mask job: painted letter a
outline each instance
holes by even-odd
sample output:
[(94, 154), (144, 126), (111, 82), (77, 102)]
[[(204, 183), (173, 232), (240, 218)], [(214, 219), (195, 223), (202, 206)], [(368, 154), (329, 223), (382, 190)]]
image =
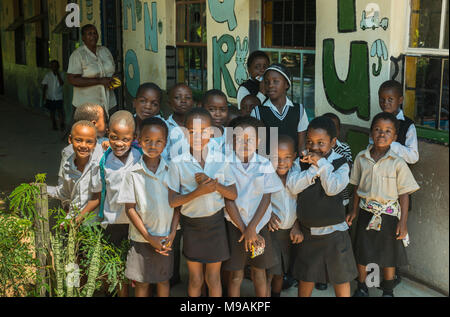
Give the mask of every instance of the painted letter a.
[(66, 22), (66, 26), (70, 28), (75, 27), (80, 27), (80, 9), (77, 3), (68, 3), (66, 7), (66, 12), (70, 12), (67, 16), (65, 22)]

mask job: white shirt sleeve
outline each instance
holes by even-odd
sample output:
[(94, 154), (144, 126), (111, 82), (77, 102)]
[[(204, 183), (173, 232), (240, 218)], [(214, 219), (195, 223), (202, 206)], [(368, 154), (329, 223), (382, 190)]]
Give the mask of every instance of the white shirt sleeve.
[(318, 170), (317, 166), (311, 165), (309, 169), (302, 171), (301, 168), (293, 172), (291, 177), (287, 180), (286, 185), (289, 190), (292, 194), (296, 195), (315, 183), (314, 179), (317, 176)]
[(240, 105), (241, 105), (242, 100), (248, 95), (250, 95), (250, 93), (246, 87), (242, 86), (238, 88), (237, 96), (238, 108), (241, 109)]
[(332, 164), (324, 158), (323, 158), (318, 161), (319, 170), (318, 173), (323, 188), (325, 192), (328, 196), (333, 196), (338, 194), (344, 190), (347, 186), (349, 182), (350, 167), (347, 163), (343, 164), (337, 171), (333, 171), (334, 168)]
[(275, 171), (272, 173), (265, 173), (264, 176), (264, 189), (263, 193), (265, 194), (278, 192), (283, 189), (283, 185), (279, 177), (278, 176)]
[(83, 68), (81, 62), (81, 57), (79, 53), (75, 51), (76, 52), (72, 53), (69, 59), (69, 63), (67, 73), (70, 74), (75, 74), (79, 75), (83, 74)]
[(230, 164), (226, 164), (225, 168), (224, 169), (224, 186), (230, 186), (236, 183), (236, 180), (233, 172), (231, 168)]
[(305, 106), (301, 106), (302, 109), (303, 107), (303, 115), (300, 111), (300, 117), (297, 129), (298, 133), (302, 132), (307, 130), (309, 125), (309, 122), (306, 111), (304, 107)]
[(92, 166), (91, 185), (91, 189), (93, 193), (98, 193), (102, 192), (102, 188), (103, 186), (100, 171), (100, 166), (94, 166), (93, 168)]
[(179, 171), (177, 167), (177, 164), (172, 161), (169, 165), (168, 171), (165, 176), (164, 181), (165, 185), (172, 190), (178, 193), (182, 192), (181, 191), (180, 186), (181, 188), (180, 176)]
[(50, 79), (49, 77), (49, 73), (47, 73), (44, 77), (41, 83), (41, 85), (47, 85), (48, 87)]
[(121, 204), (125, 204), (127, 203), (132, 204), (136, 203), (134, 184), (133, 178), (131, 172), (129, 172), (131, 171), (127, 172), (120, 188), (117, 200), (117, 203)]
[(405, 145), (404, 146), (397, 142), (392, 142), (391, 147), (392, 151), (405, 160), (409, 164), (414, 164), (418, 162), (419, 158), (418, 146), (417, 133), (414, 124), (411, 124), (407, 132), (406, 137)]

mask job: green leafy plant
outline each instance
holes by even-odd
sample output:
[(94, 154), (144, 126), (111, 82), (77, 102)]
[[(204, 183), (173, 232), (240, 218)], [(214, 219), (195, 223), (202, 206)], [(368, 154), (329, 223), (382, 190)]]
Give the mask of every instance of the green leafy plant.
[(15, 188), (9, 197), (10, 201), (10, 209), (15, 212), (18, 212), (20, 216), (32, 221), (38, 216), (36, 212), (35, 205), (36, 201), (39, 196), (40, 192), (39, 187), (35, 184), (41, 184), (45, 183), (46, 174), (37, 174), (35, 177), (35, 183), (25, 184), (27, 183), (22, 184)]

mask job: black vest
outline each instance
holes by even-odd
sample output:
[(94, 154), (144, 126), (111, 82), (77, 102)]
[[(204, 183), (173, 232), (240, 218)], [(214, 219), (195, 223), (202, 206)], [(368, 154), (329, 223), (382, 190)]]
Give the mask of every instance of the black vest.
[(295, 142), (295, 148), (298, 153), (298, 128), (300, 113), (303, 113), (303, 108), (298, 103), (294, 103), (294, 107), (287, 107), (287, 113), (283, 120), (279, 119), (272, 111), (269, 107), (265, 106), (258, 107), (261, 120), (267, 128), (266, 130), (267, 144), (267, 151), (269, 150), (270, 144), (270, 127), (278, 127), (278, 135), (289, 135)]
[(414, 125), (414, 121), (409, 118), (405, 116), (405, 120), (398, 120), (400, 123), (400, 127), (397, 136), (397, 142), (401, 144), (401, 145), (405, 145), (406, 139), (406, 135), (409, 128), (413, 123)]
[[(322, 186), (319, 178), (317, 178), (314, 184), (310, 186), (298, 195), (297, 206), (297, 217), (301, 225), (308, 228), (315, 227), (322, 227), (334, 225), (344, 222), (346, 215), (345, 208), (343, 204), (343, 195), (344, 191), (334, 196), (328, 196), (325, 192)], [(331, 162), (335, 171), (347, 162), (346, 158), (342, 157)], [(302, 170), (307, 170), (310, 166), (310, 164), (300, 163)]]
[(258, 93), (260, 89), (260, 82), (257, 81), (251, 78), (250, 79), (244, 82), (244, 83), (240, 85), (244, 87), (250, 92), (250, 95), (257, 96)]

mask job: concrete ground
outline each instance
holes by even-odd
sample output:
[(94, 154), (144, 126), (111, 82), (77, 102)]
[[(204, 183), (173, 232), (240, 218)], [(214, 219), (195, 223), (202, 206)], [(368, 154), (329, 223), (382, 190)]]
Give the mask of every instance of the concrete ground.
[[(1, 193), (7, 193), (23, 182), (30, 182), (34, 180), (34, 175), (38, 173), (47, 173), (47, 183), (54, 186), (57, 181), (57, 174), (59, 166), (61, 150), (66, 146), (67, 142), (61, 140), (62, 132), (52, 130), (49, 116), (39, 111), (23, 108), (15, 102), (0, 95), (0, 206), (2, 201)], [(395, 288), (395, 297), (439, 297), (443, 295), (413, 281), (403, 278), (402, 282)], [(184, 258), (182, 257), (181, 273), (182, 283), (175, 286), (171, 292), (172, 296), (179, 297), (187, 297), (187, 284), (188, 276)], [(254, 297), (252, 282), (248, 280), (244, 280), (241, 290), (241, 297)], [(326, 291), (320, 291), (314, 290), (313, 297), (334, 297), (334, 290), (329, 286)], [(293, 287), (281, 293), (281, 297), (297, 297), (297, 288)], [(381, 291), (377, 289), (370, 289), (370, 295), (374, 297), (381, 296)], [(355, 286), (354, 281), (351, 288), (353, 293)]]

